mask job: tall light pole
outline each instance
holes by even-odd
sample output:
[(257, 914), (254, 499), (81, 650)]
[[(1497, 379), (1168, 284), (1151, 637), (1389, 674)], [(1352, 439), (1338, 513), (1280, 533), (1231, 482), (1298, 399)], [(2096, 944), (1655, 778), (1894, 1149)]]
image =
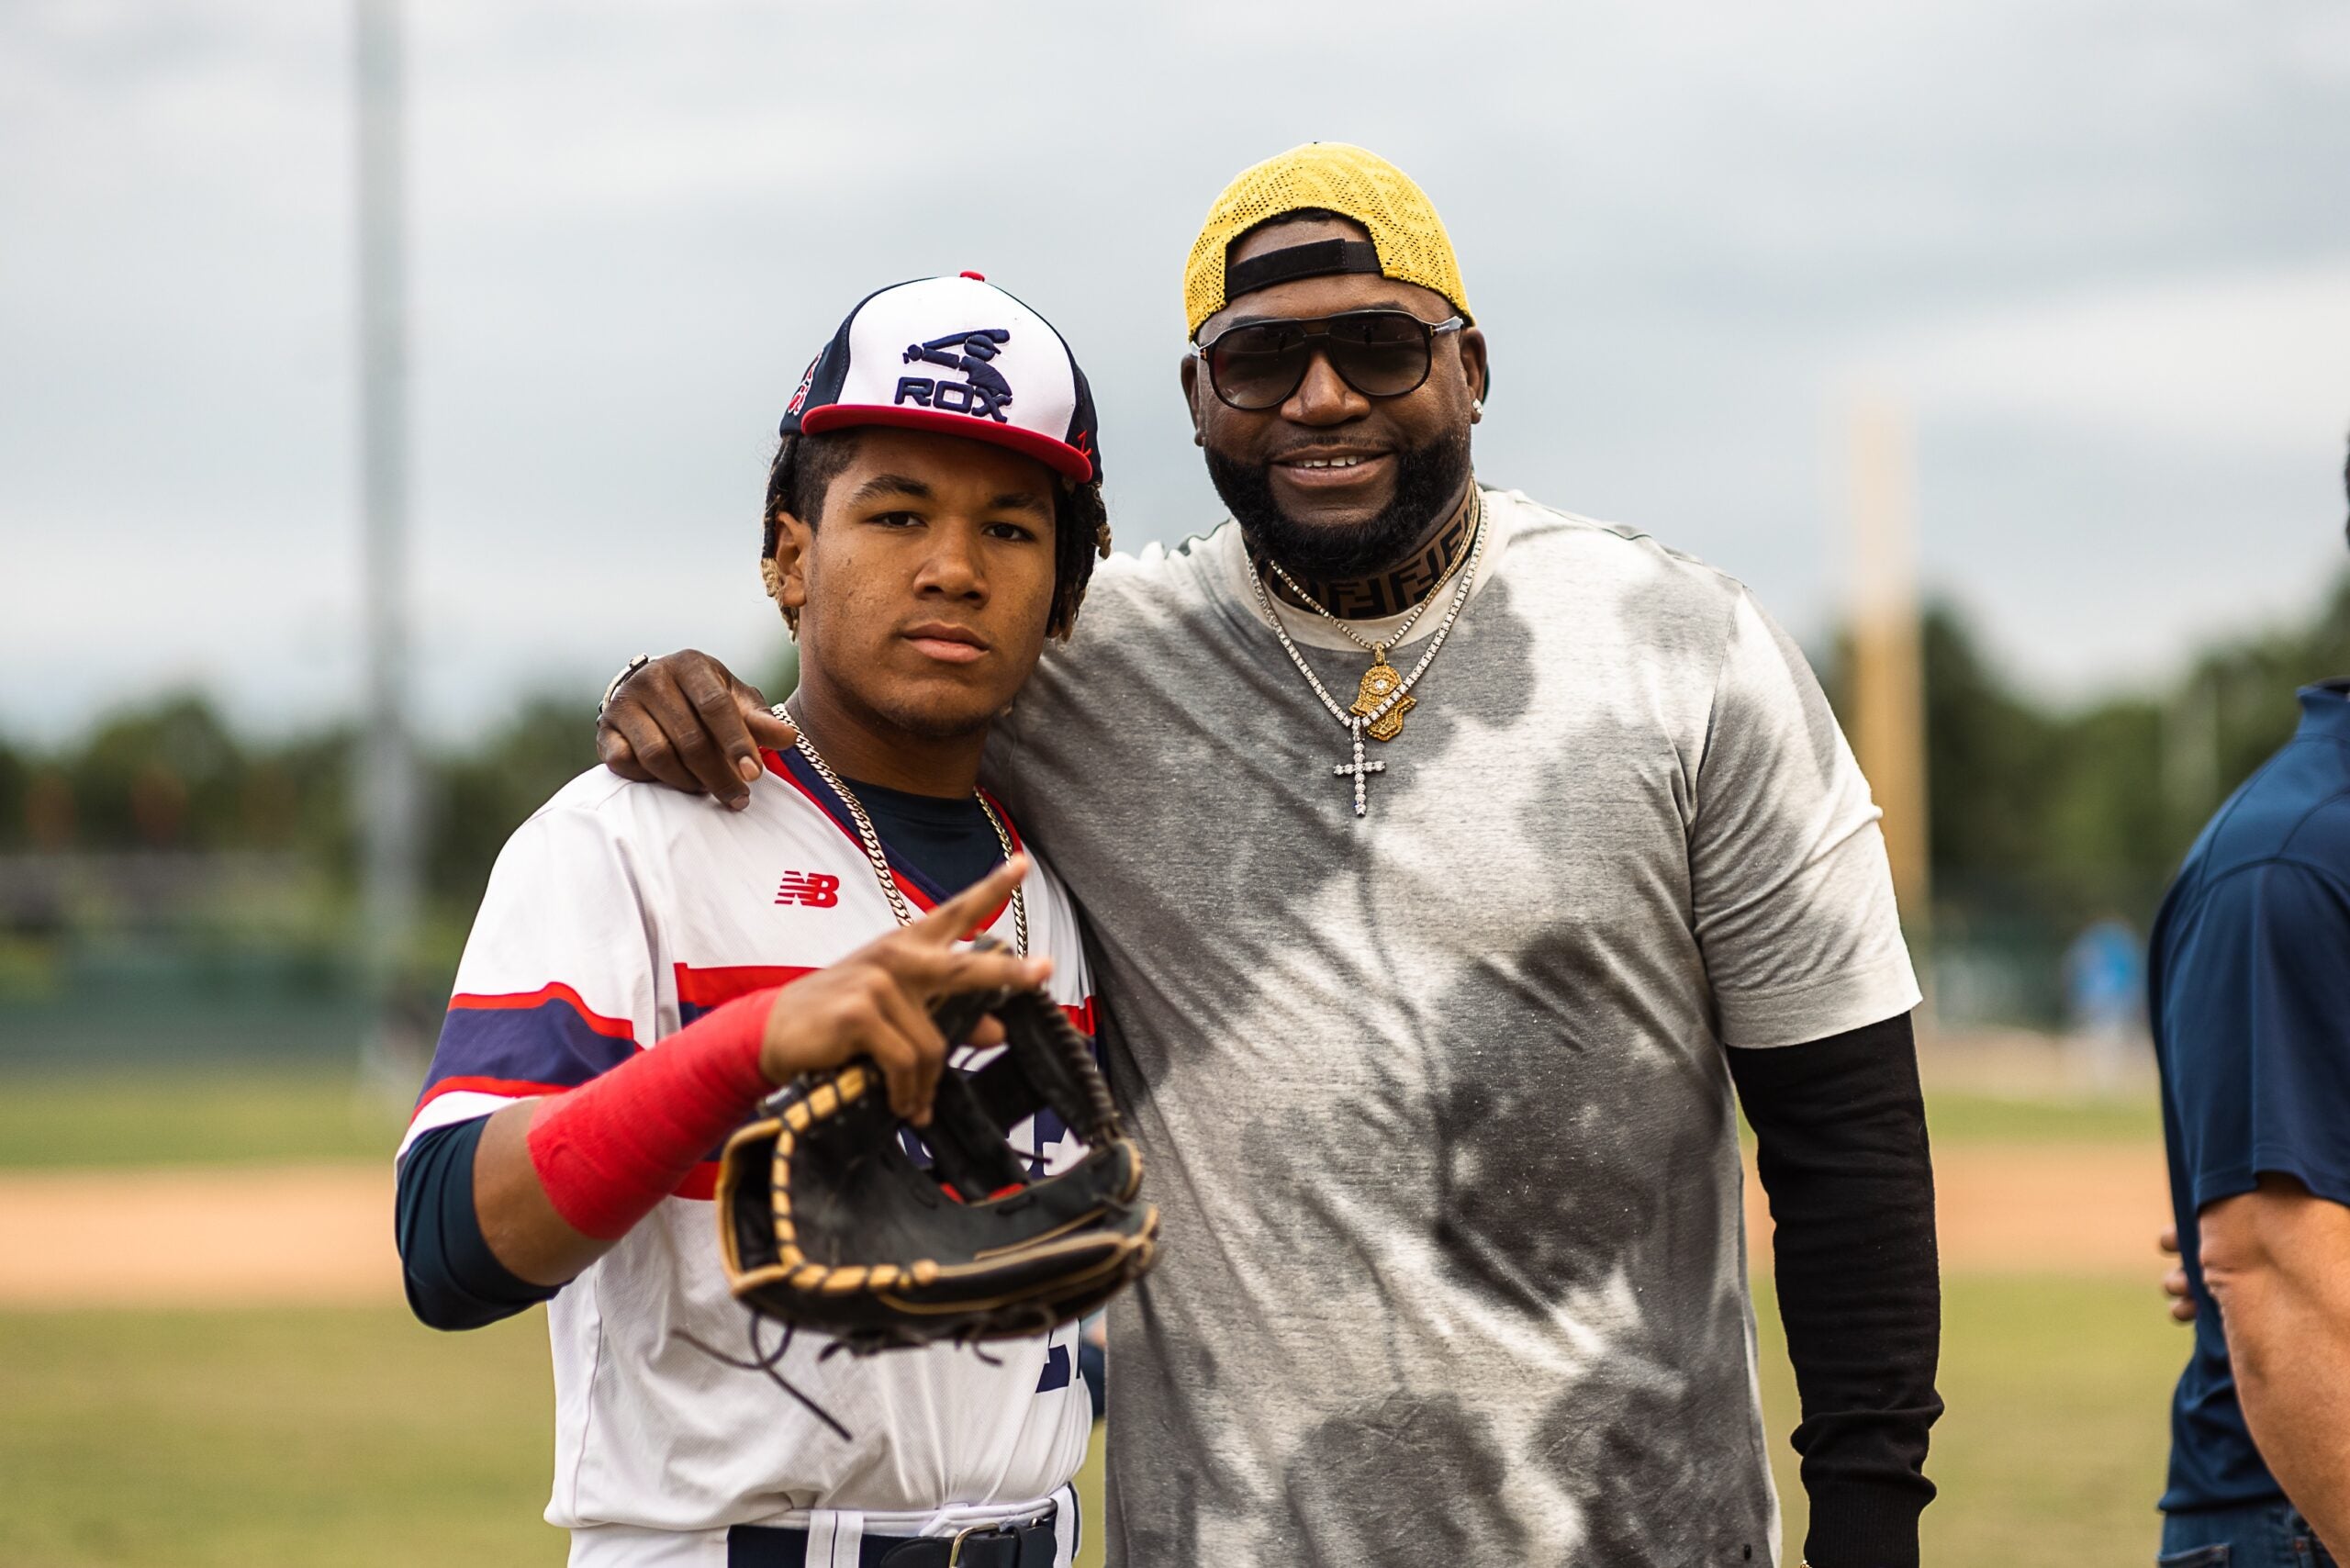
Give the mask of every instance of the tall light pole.
[(400, 0), (355, 0), (355, 81), (357, 113), (357, 270), (365, 700), (356, 759), (364, 846), (362, 904), (365, 972), (374, 1018), (365, 1049), (368, 1064), (376, 1075), (394, 1076), (420, 1067), (421, 1030), (400, 997), (420, 902), (420, 801), (407, 700), (408, 649), (408, 456), (403, 76)]
[(1906, 409), (1887, 398), (1862, 397), (1848, 409), (1853, 555), (1852, 741), (1883, 816), (1883, 831), (1903, 924), (1914, 943), (1926, 938), (1931, 923), (1924, 689), (1917, 556), (1916, 486), (1910, 424)]

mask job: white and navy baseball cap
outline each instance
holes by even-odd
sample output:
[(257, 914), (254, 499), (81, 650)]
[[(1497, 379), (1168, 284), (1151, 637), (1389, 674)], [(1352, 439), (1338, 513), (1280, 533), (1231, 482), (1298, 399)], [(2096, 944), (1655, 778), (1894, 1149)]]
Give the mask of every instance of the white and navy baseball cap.
[(805, 374), (780, 422), (782, 434), (811, 433), (877, 425), (931, 431), (1001, 445), (1039, 460), (1067, 477), (1082, 483), (1102, 478), (1096, 416), (1087, 382), (1065, 341), (1040, 315), (975, 272), (920, 279), (884, 287), (859, 302)]

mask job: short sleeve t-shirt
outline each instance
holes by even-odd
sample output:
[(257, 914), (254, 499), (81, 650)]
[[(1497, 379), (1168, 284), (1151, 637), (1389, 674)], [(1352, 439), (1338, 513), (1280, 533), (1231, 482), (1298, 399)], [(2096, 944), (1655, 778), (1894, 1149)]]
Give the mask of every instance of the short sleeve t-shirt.
[[(1734, 580), (1642, 536), (1488, 490), (1486, 554), (1465, 607), (1354, 815), (1348, 738), (1307, 688), (1253, 601), (1237, 527), (1099, 573), (1070, 644), (1050, 653), (992, 745), (990, 778), (1048, 852), (1091, 921), (1112, 1078), (1145, 1145), (1164, 1239), (1155, 1272), (1112, 1310), (1110, 1558), (1133, 1565), (1574, 1562), (1629, 1568), (1772, 1562), (1777, 1520), (1758, 1404), (1732, 1092), (1723, 1047), (1783, 1047), (1898, 1015), (1918, 1001), (1869, 792), (1802, 655)], [(1299, 612), (1283, 622), (1328, 689), (1351, 695), (1369, 656)], [(1442, 606), (1394, 651), (1412, 666)]]
[(2154, 924), (2150, 968), (2152, 1019), (2159, 1057), (2175, 1218), (2198, 1308), (2193, 1352), (2176, 1390), (2166, 1511), (2192, 1510), (2276, 1498), (2282, 1493), (2253, 1445), (2237, 1400), (2220, 1313), (2203, 1285), (2196, 1217), (2210, 1203), (2254, 1190), (2262, 1173), (2291, 1175), (2319, 1197), (2350, 1204), (2350, 681), (2303, 689), (2297, 734), (2225, 803), (2192, 847)]

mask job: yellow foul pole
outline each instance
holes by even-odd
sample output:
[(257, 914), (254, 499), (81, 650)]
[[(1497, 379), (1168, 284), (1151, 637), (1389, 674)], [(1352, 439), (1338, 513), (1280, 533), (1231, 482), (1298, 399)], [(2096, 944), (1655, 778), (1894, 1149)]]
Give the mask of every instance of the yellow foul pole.
[(1849, 448), (1854, 554), (1854, 601), (1852, 606), (1852, 741), (1884, 816), (1883, 828), (1903, 921), (1915, 940), (1928, 926), (1930, 899), (1923, 675), (1918, 585), (1915, 471), (1908, 411), (1887, 398), (1869, 398), (1855, 401), (1850, 412)]

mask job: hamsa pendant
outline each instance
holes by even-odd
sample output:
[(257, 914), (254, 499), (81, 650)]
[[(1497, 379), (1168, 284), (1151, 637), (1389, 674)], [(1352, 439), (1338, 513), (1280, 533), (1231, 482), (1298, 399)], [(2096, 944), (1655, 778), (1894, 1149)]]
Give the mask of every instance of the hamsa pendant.
[[(1363, 673), (1351, 711), (1368, 719), (1403, 683), (1402, 674), (1386, 662), (1383, 649), (1376, 651), (1374, 664)], [(1365, 734), (1382, 742), (1392, 741), (1402, 734), (1404, 714), (1417, 705), (1416, 699), (1406, 694), (1382, 716), (1365, 727)]]

